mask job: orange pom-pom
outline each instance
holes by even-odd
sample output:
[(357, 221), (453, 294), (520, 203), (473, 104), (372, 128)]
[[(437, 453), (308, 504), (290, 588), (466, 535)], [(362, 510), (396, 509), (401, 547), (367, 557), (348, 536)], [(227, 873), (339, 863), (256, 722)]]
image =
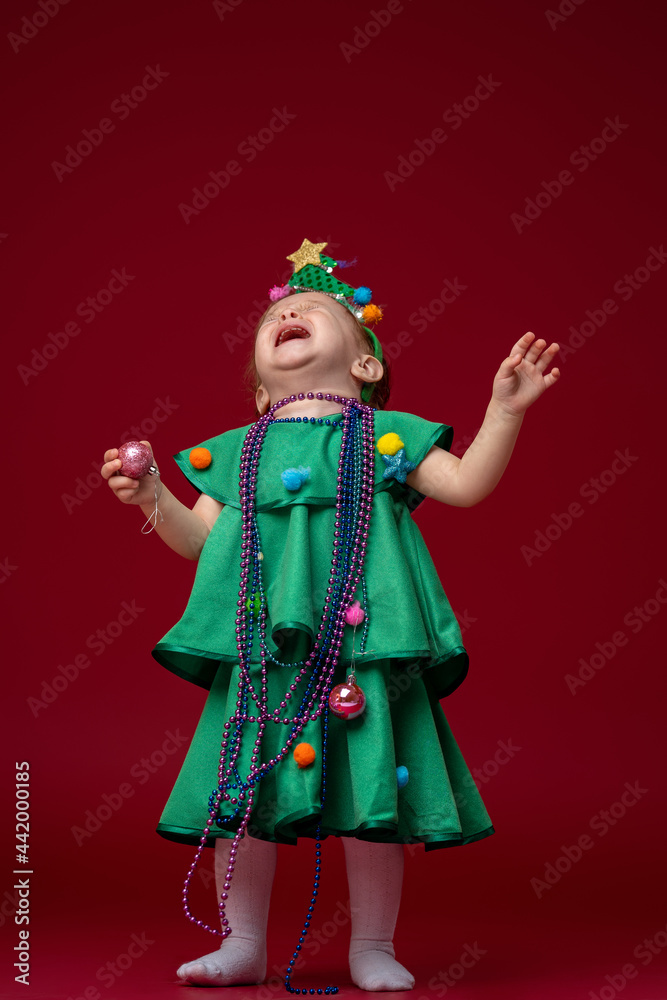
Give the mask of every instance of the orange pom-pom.
[(382, 310), (377, 306), (371, 303), (364, 307), (362, 315), (362, 318), (365, 323), (370, 323), (378, 321), (383, 318)]
[(297, 745), (292, 753), (299, 768), (304, 768), (312, 764), (315, 759), (316, 755), (314, 748), (308, 743), (303, 742)]
[(203, 447), (196, 447), (190, 451), (189, 458), (190, 462), (194, 468), (201, 469), (207, 468), (212, 463), (212, 456), (209, 450)]

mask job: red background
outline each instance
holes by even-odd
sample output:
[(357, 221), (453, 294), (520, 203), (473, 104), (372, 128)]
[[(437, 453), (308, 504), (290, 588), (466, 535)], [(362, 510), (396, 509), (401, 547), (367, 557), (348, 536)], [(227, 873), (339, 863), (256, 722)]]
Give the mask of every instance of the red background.
[[(212, 3), (66, 4), (37, 31), (21, 22), (42, 8), (14, 0), (3, 5), (3, 109), (7, 125), (2, 230), (7, 427), (4, 443), (6, 533), (2, 551), (8, 724), (3, 732), (2, 996), (77, 997), (96, 985), (103, 997), (176, 996), (175, 967), (216, 943), (182, 919), (178, 896), (192, 850), (160, 839), (153, 831), (185, 750), (183, 746), (141, 786), (129, 770), (161, 747), (167, 729), (192, 736), (205, 694), (156, 665), (149, 650), (182, 614), (196, 568), (141, 532), (142, 514), (118, 504), (92, 471), (134, 425), (151, 441), (166, 484), (189, 506), (197, 499), (169, 456), (253, 417), (239, 380), (248, 341), (230, 350), (224, 339), (289, 266), (283, 259), (307, 237), (360, 262), (350, 280), (370, 285), (386, 312), (378, 334), (387, 345), (409, 331), (395, 363), (392, 407), (453, 424), (458, 455), (481, 423), (497, 367), (525, 330), (565, 346), (591, 312), (612, 298), (618, 309), (559, 361), (563, 377), (527, 414), (509, 469), (494, 495), (470, 510), (427, 503), (416, 516), (465, 631), (471, 674), (444, 707), (470, 768), (484, 768), (505, 740), (521, 748), (480, 786), (497, 835), (463, 849), (408, 853), (396, 953), (418, 978), (416, 997), (443, 997), (428, 981), (457, 961), (467, 943), (486, 952), (449, 993), (461, 997), (664, 997), (667, 948), (664, 872), (664, 604), (654, 598), (667, 569), (661, 538), (658, 405), (664, 392), (663, 306), (665, 269), (638, 271), (631, 295), (615, 287), (667, 239), (663, 195), (663, 57), (658, 4), (570, 4), (552, 25), (541, 4), (404, 2), (381, 30), (363, 28), (385, 5), (242, 2), (217, 11)], [(13, 984), (11, 910), (14, 761), (30, 761), (32, 805), (31, 984)], [(269, 967), (285, 965), (297, 938), (311, 876), (312, 851), (282, 848), (272, 910)], [(33, 704), (98, 629), (117, 619), (123, 601), (135, 602), (142, 612), (49, 706)], [(43, 346), (77, 316), (77, 304), (107, 287), (113, 268), (135, 277), (82, 331), (40, 362)], [(345, 926), (308, 966), (303, 982), (347, 982)], [(347, 898), (339, 842), (326, 843), (320, 927)], [(135, 794), (79, 847), (71, 829), (128, 779)], [(178, 208), (233, 158), (242, 169), (215, 198), (187, 223)], [(115, 130), (59, 180), (52, 165), (106, 116)], [(532, 883), (586, 832), (594, 845), (539, 898)], [(154, 942), (110, 988), (95, 973), (126, 950), (133, 932)], [(157, 65), (169, 75), (122, 119), (110, 106)], [(596, 815), (619, 801), (627, 781), (646, 790), (603, 837), (589, 826)], [(269, 125), (276, 107), (295, 116), (250, 163), (237, 147)], [(628, 126), (580, 172), (569, 156), (601, 135), (607, 116)], [(446, 278), (466, 290), (420, 333), (410, 315), (439, 297)], [(573, 180), (525, 225), (510, 218), (569, 167)], [(442, 117), (491, 74), (496, 89), (455, 128)], [(448, 136), (401, 182), (386, 178), (438, 127)], [(607, 649), (591, 679), (572, 694), (565, 680), (597, 651)], [(617, 450), (632, 457), (622, 473), (603, 476), (604, 492), (589, 483), (611, 468)], [(657, 935), (656, 955), (644, 966), (632, 950)], [(581, 515), (558, 534), (554, 519), (576, 502)], [(525, 549), (551, 524), (549, 548), (532, 557)], [(213, 915), (214, 890), (199, 887), (202, 912)], [(238, 990), (243, 997), (283, 996), (277, 988)], [(169, 403), (170, 416), (151, 426), (157, 400)], [(640, 629), (623, 619), (649, 601)], [(621, 630), (625, 646), (605, 646)], [(638, 974), (622, 985), (627, 962)]]

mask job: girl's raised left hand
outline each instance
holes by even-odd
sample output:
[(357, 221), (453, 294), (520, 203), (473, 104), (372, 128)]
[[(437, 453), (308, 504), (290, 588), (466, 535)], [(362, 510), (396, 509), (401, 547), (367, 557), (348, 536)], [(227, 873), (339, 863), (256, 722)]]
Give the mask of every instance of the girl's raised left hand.
[(559, 368), (554, 368), (545, 375), (544, 371), (554, 358), (560, 346), (553, 342), (547, 349), (545, 340), (536, 338), (531, 331), (521, 337), (514, 346), (511, 355), (503, 361), (494, 379), (492, 397), (508, 412), (515, 415), (522, 415), (528, 407), (540, 397), (545, 390), (557, 382), (560, 376)]

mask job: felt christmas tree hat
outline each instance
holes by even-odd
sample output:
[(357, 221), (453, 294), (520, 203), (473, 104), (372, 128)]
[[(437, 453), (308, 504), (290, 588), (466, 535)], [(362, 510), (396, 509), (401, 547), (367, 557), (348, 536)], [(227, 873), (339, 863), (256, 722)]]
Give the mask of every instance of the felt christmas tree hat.
[[(362, 324), (372, 343), (375, 357), (379, 360), (383, 360), (382, 348), (376, 335), (366, 324), (376, 322), (382, 319), (382, 310), (372, 302), (372, 293), (370, 288), (363, 286), (356, 288), (342, 281), (333, 274), (334, 267), (346, 268), (354, 265), (357, 261), (338, 261), (321, 253), (328, 243), (312, 243), (305, 238), (300, 248), (285, 258), (294, 264), (294, 273), (285, 285), (272, 287), (269, 292), (269, 298), (275, 302), (290, 294), (314, 291), (328, 295), (346, 307)], [(362, 398), (365, 402), (371, 397), (373, 390), (373, 383), (367, 383), (361, 393)]]

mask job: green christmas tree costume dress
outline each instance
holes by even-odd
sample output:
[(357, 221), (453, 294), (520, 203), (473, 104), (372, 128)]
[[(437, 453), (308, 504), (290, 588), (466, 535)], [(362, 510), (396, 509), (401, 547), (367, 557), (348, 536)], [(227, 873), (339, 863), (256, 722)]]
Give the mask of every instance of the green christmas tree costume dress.
[[(374, 502), (364, 570), (369, 622), (363, 654), (359, 654), (361, 628), (346, 627), (334, 684), (345, 681), (355, 640), (357, 682), (366, 696), (366, 709), (358, 718), (346, 720), (330, 715), (327, 754), (327, 800), (320, 816), (321, 719), (308, 722), (300, 738), (316, 749), (315, 763), (299, 768), (291, 753), (260, 780), (247, 833), (261, 839), (294, 845), (299, 837), (313, 837), (320, 817), (322, 836), (338, 835), (385, 842), (423, 843), (427, 850), (469, 844), (496, 832), (438, 700), (452, 693), (467, 676), (468, 659), (459, 628), (412, 512), (424, 497), (395, 478), (383, 478), (387, 466), (376, 449)], [(201, 551), (192, 591), (182, 618), (159, 640), (151, 653), (160, 664), (209, 692), (198, 726), (156, 830), (168, 839), (197, 845), (207, 822), (209, 797), (216, 787), (223, 724), (235, 713), (239, 667), (235, 633), (241, 545), (239, 462), (247, 425), (199, 443), (213, 456), (209, 467), (197, 470), (189, 461), (190, 448), (175, 454), (175, 461), (196, 489), (225, 504)], [(268, 429), (260, 462), (256, 498), (264, 583), (268, 604), (267, 637), (272, 654), (285, 664), (307, 658), (319, 625), (331, 562), (341, 430), (332, 423), (274, 422)], [(453, 428), (398, 411), (375, 412), (375, 440), (390, 432), (401, 437), (407, 458), (417, 465), (434, 444), (449, 450)], [(295, 673), (291, 667), (270, 663), (268, 686), (269, 710), (279, 704)], [(261, 761), (277, 756), (286, 736), (281, 725), (266, 728)], [(287, 490), (280, 476), (286, 469), (303, 467), (309, 475), (298, 491)], [(254, 737), (247, 736), (241, 751), (239, 771), (248, 774)], [(234, 820), (224, 828), (212, 827), (206, 844), (234, 834)], [(407, 767), (409, 779), (402, 788), (397, 781), (397, 766)], [(259, 676), (259, 654), (250, 666), (253, 683)]]

